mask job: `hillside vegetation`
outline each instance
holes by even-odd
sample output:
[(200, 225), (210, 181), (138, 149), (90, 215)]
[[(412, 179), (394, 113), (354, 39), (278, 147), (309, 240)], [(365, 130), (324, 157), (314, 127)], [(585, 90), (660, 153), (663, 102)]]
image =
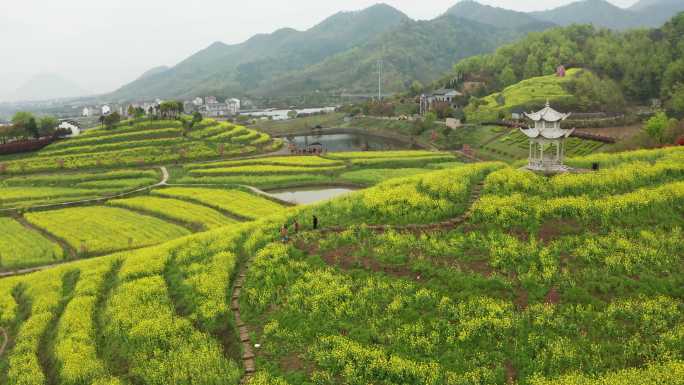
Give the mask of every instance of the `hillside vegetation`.
[(465, 109), (469, 121), (495, 120), (508, 115), (512, 109), (521, 109), (530, 112), (532, 107), (543, 105), (547, 100), (555, 106), (560, 105), (564, 106), (573, 104), (575, 96), (570, 94), (565, 84), (574, 80), (580, 73), (581, 69), (572, 69), (567, 72), (567, 77), (559, 77), (555, 75), (544, 76), (527, 79), (506, 88), (502, 91), (473, 102)]
[[(257, 371), (244, 377), (249, 384), (568, 384), (683, 384), (684, 372), (684, 177), (682, 148), (572, 158), (571, 165), (585, 168), (598, 160), (602, 171), (546, 178), (499, 163), (455, 165), (442, 170), (387, 181), (333, 201), (284, 210), (254, 222), (227, 227), (153, 247), (64, 265), (44, 272), (0, 280), (0, 325), (14, 337), (0, 360), (0, 381), (11, 384), (162, 383), (239, 384), (246, 367)], [(287, 243), (280, 242), (278, 228), (297, 218), (304, 228)], [(323, 230), (313, 231), (309, 223), (315, 213)], [(362, 159), (382, 158), (378, 153)], [(345, 155), (330, 160), (346, 161)]]
[[(530, 31), (538, 31), (549, 27), (548, 23), (532, 24), (507, 28), (447, 15), (426, 21), (415, 21), (390, 6), (380, 4), (361, 11), (335, 14), (307, 31), (285, 29), (266, 35), (258, 35), (241, 44), (231, 45), (216, 43), (190, 57), (171, 69), (136, 80), (110, 95), (113, 99), (164, 98), (187, 98), (210, 94), (222, 97), (246, 96), (266, 99), (271, 102), (294, 95), (311, 95), (348, 93), (357, 94), (375, 93), (377, 81), (377, 60), (383, 59), (387, 92), (402, 92), (416, 79), (426, 83), (434, 81), (459, 59), (491, 51), (502, 44), (523, 36)], [(300, 104), (301, 99), (291, 98)]]
[[(466, 59), (456, 64), (454, 71), (466, 79), (483, 79), (489, 92), (496, 92), (523, 80), (555, 73), (557, 66), (562, 64), (569, 68), (583, 68), (591, 70), (600, 78), (616, 83), (617, 91), (630, 103), (649, 104), (652, 98), (661, 98), (668, 109), (680, 109), (671, 102), (681, 96), (684, 91), (684, 50), (681, 43), (681, 37), (684, 32), (684, 14), (680, 14), (661, 28), (650, 30), (639, 30), (621, 33), (602, 30), (589, 26), (575, 26), (554, 29), (539, 33), (532, 33), (522, 41), (499, 48), (495, 53)], [(612, 90), (611, 83), (605, 86)], [(681, 115), (684, 111), (675, 111)]]

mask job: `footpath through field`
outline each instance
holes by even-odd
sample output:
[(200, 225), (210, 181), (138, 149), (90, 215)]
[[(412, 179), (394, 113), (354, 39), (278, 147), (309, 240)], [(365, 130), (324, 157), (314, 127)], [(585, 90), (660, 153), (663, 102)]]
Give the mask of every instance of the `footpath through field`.
[(0, 213), (9, 213), (13, 212), (17, 213), (21, 211), (44, 210), (59, 209), (74, 206), (99, 203), (103, 203), (109, 200), (124, 198), (135, 194), (151, 190), (155, 188), (165, 186), (170, 178), (168, 171), (165, 166), (158, 167), (163, 175), (158, 183), (122, 193), (116, 195), (90, 199), (43, 205), (39, 205), (20, 208), (8, 208), (0, 209)]
[[(240, 311), (239, 296), (246, 279), (246, 273), (249, 268), (251, 259), (248, 259), (243, 266), (233, 286), (233, 291), (231, 308), (234, 312), (236, 325), (237, 325), (241, 342), (243, 346), (243, 365), (245, 369), (245, 373), (240, 384), (247, 384), (254, 374), (256, 370), (256, 361), (249, 334), (249, 329), (246, 324), (242, 321)], [(391, 230), (420, 232), (441, 229), (449, 229), (457, 227), (463, 224), (466, 220), (472, 216), (473, 206), (480, 198), (484, 185), (484, 181), (477, 184), (472, 188), (468, 204), (468, 210), (463, 214), (455, 218), (441, 222), (426, 224), (392, 225), (371, 225), (366, 228), (379, 232), (385, 232)], [(346, 227), (327, 227), (315, 231), (323, 234), (336, 233), (340, 233), (349, 229)]]
[(2, 357), (7, 346), (9, 341), (9, 337), (5, 329), (4, 328), (0, 328), (0, 333), (3, 337), (3, 342), (1, 346), (0, 344), (0, 357)]

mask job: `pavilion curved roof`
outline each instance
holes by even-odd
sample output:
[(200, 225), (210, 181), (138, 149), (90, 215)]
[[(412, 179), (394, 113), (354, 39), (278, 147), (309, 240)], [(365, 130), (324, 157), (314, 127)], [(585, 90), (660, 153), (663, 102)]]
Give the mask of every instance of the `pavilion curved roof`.
[(521, 132), (530, 138), (534, 139), (537, 138), (552, 139), (556, 139), (567, 138), (574, 133), (575, 129), (552, 128), (548, 128), (540, 129), (531, 127), (526, 129), (520, 128)]
[(524, 113), (528, 118), (534, 121), (559, 122), (558, 121), (566, 120), (572, 113), (563, 114), (550, 107), (548, 100), (545, 107), (545, 108), (537, 112), (531, 113)]

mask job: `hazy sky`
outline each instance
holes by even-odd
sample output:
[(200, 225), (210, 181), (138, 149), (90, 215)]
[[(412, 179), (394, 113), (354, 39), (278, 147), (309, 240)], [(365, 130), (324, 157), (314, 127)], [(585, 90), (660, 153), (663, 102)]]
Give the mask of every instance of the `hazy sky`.
[[(378, 2), (374, 0), (119, 0), (1, 0), (0, 5), (0, 101), (37, 73), (56, 73), (79, 84), (82, 88), (95, 93), (110, 91), (138, 77), (142, 72), (159, 65), (173, 65), (215, 41), (238, 43), (257, 33), (268, 33), (282, 27), (306, 29), (337, 12), (362, 9)], [(437, 16), (456, 3), (456, 0), (385, 0), (414, 19), (429, 19)], [(550, 8), (571, 2), (571, 0), (482, 0), (481, 3), (525, 11)], [(614, 4), (625, 7), (634, 4), (637, 0), (611, 0)]]

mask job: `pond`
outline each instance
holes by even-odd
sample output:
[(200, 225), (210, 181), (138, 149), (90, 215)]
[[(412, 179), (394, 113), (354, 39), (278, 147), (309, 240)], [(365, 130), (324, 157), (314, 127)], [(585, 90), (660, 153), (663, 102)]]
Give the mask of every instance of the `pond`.
[(412, 149), (411, 144), (397, 140), (362, 134), (331, 134), (300, 136), (290, 137), (285, 140), (290, 143), (295, 144), (298, 148), (303, 149), (308, 146), (319, 145), (328, 152), (338, 152), (365, 151), (369, 150), (374, 151), (399, 150)]
[(320, 187), (322, 188), (308, 188), (290, 189), (270, 191), (268, 193), (272, 196), (284, 201), (296, 204), (309, 204), (327, 200), (341, 196), (354, 191), (353, 189), (336, 187), (332, 188)]

